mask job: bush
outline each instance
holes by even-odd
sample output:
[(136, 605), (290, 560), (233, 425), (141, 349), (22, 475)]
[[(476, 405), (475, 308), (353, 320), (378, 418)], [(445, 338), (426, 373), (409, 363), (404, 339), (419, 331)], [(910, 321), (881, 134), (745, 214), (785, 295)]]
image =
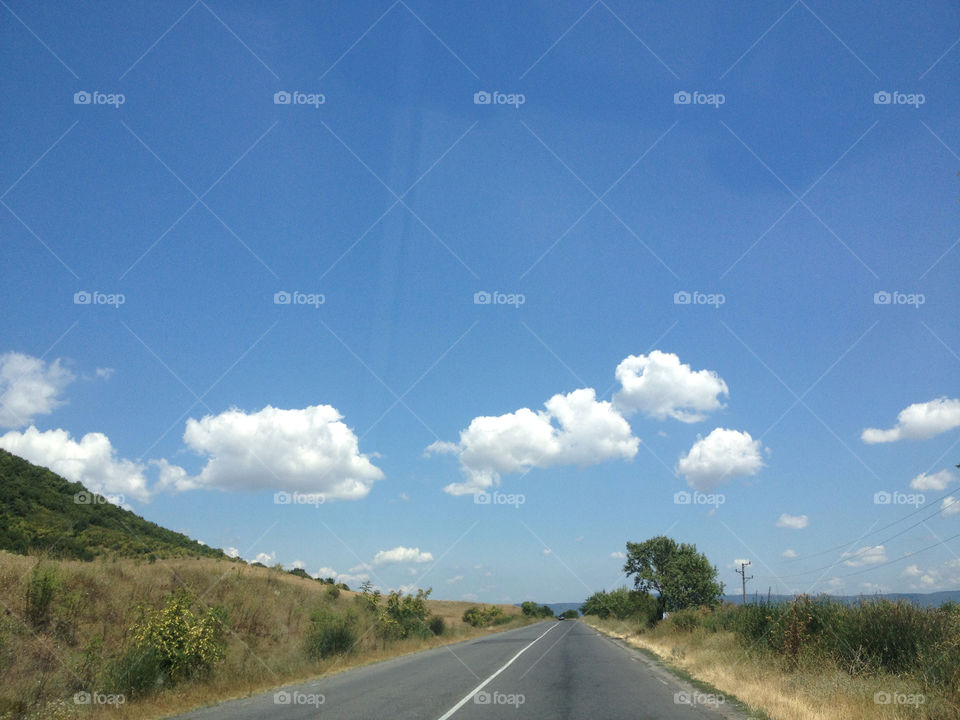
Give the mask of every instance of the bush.
[(37, 563), (32, 570), (25, 597), (25, 615), (30, 624), (38, 628), (46, 625), (50, 618), (50, 607), (59, 585), (59, 580), (56, 569), (53, 565), (42, 563)]
[(502, 611), (499, 607), (491, 606), (484, 608), (476, 606), (472, 606), (465, 611), (462, 618), (464, 622), (474, 627), (486, 627), (495, 621), (503, 615)]
[(435, 636), (442, 636), (446, 629), (445, 622), (443, 618), (439, 616), (433, 616), (429, 622), (429, 631)]
[(340, 588), (336, 585), (331, 584), (327, 586), (326, 592), (329, 597), (335, 600), (339, 598), (341, 592)]
[(311, 626), (305, 639), (305, 650), (308, 657), (313, 660), (318, 660), (334, 655), (342, 655), (352, 650), (356, 641), (356, 634), (352, 627), (351, 618), (322, 609), (318, 609), (311, 614)]
[(698, 609), (692, 608), (687, 608), (670, 613), (666, 621), (670, 627), (681, 632), (689, 632), (694, 630), (700, 626), (703, 617), (703, 613)]
[(192, 599), (187, 591), (181, 589), (166, 598), (163, 607), (159, 609), (141, 609), (141, 619), (133, 629), (134, 650), (141, 656), (149, 656), (162, 675), (171, 683), (205, 674), (224, 657), (224, 645), (222, 637), (226, 614), (221, 608), (211, 608), (198, 617), (191, 609)]

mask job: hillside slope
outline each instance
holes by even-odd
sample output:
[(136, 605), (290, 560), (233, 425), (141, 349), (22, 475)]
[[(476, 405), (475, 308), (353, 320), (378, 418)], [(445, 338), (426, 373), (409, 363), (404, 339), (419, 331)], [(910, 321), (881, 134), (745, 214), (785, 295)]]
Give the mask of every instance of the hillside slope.
[(184, 535), (164, 528), (103, 500), (100, 496), (90, 492), (80, 483), (72, 483), (48, 469), (34, 465), (16, 455), (0, 450), (0, 549), (20, 554), (39, 553), (55, 558), (91, 560), (100, 555), (128, 557), (199, 557), (226, 558), (222, 551), (204, 546)]

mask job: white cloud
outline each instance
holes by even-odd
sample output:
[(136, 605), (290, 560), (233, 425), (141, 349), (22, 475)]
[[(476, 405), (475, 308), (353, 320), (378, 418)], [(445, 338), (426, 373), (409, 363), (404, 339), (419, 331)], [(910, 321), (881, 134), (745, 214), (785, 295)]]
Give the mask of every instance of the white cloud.
[(952, 496), (948, 496), (941, 501), (941, 512), (944, 517), (948, 517), (960, 513), (960, 498), (955, 498)]
[(764, 466), (761, 456), (761, 441), (752, 439), (749, 433), (717, 427), (705, 438), (699, 437), (688, 453), (678, 460), (676, 471), (686, 477), (688, 485), (699, 490), (709, 490), (714, 488), (726, 479), (737, 476), (754, 475)]
[(75, 379), (72, 373), (60, 365), (60, 359), (47, 363), (39, 358), (15, 352), (8, 352), (0, 355), (0, 427), (15, 428), (31, 424), (34, 416), (48, 414), (63, 403), (59, 396), (70, 382)]
[(624, 559), (626, 558), (626, 554), (624, 552), (620, 551), (615, 551), (610, 553), (610, 557), (616, 559)]
[(361, 563), (353, 567), (349, 568), (348, 572), (352, 573), (367, 572), (372, 569), (371, 565), (367, 563)]
[(798, 554), (792, 549), (788, 549), (781, 553), (781, 557), (787, 559), (792, 559), (798, 557)]
[(911, 564), (904, 569), (902, 574), (909, 577), (918, 577), (924, 574), (919, 568), (917, 564)]
[(232, 547), (228, 547), (223, 551), (226, 555), (232, 558), (236, 558), (239, 557), (240, 553), (239, 549)]
[(252, 562), (258, 562), (270, 568), (276, 561), (276, 552), (268, 553), (261, 552), (257, 554)]
[(144, 465), (116, 457), (116, 452), (107, 436), (101, 433), (88, 433), (78, 441), (74, 440), (66, 430), (58, 429), (41, 432), (32, 426), (23, 431), (10, 431), (0, 437), (0, 447), (31, 462), (48, 468), (71, 481), (83, 483), (89, 490), (103, 494), (117, 494), (145, 501), (149, 499)]
[(409, 548), (401, 546), (388, 550), (381, 550), (376, 553), (373, 560), (373, 565), (404, 563), (423, 563), (432, 562), (434, 558), (432, 554), (428, 552), (421, 552), (419, 548)]
[(719, 397), (729, 395), (727, 384), (716, 372), (708, 370), (693, 371), (689, 365), (681, 363), (677, 355), (654, 350), (648, 355), (628, 356), (616, 367), (616, 377), (622, 388), (614, 395), (614, 404), (626, 415), (639, 411), (650, 417), (662, 420), (669, 417), (688, 423), (703, 421), (707, 413), (723, 407)]
[(541, 550), (541, 554), (545, 556), (552, 554), (552, 550), (548, 548), (545, 548)]
[(446, 580), (447, 583), (452, 584), (457, 583), (463, 580), (465, 576), (461, 575), (456, 575)]
[(876, 546), (865, 546), (851, 552), (845, 552), (841, 557), (846, 559), (843, 563), (850, 567), (857, 567), (882, 563), (887, 561), (887, 557), (884, 545), (878, 545)]
[[(193, 451), (210, 457), (198, 476), (173, 478), (173, 486), (183, 490), (192, 487), (211, 487), (230, 490), (261, 490), (268, 489), (322, 493), (326, 499), (359, 499), (367, 495), (373, 482), (383, 477), (382, 471), (371, 463), (367, 456), (358, 452), (358, 439), (351, 429), (341, 422), (342, 417), (336, 409), (326, 404), (298, 409), (279, 409), (268, 406), (258, 412), (248, 413), (234, 409), (198, 420), (189, 418), (183, 439)], [(168, 469), (168, 475), (172, 477), (178, 474)]]
[(320, 567), (317, 571), (314, 577), (321, 578), (335, 578), (339, 575), (333, 568), (325, 567)]
[(862, 441), (869, 444), (892, 442), (904, 439), (926, 439), (960, 426), (960, 399), (950, 399), (943, 397), (928, 402), (911, 404), (897, 415), (897, 424), (892, 428), (885, 430), (867, 427), (861, 434)]
[(949, 469), (945, 469), (931, 475), (922, 473), (913, 478), (910, 483), (910, 488), (915, 490), (928, 491), (944, 491), (950, 483), (956, 480), (955, 474)]
[(793, 516), (783, 512), (778, 519), (776, 525), (777, 527), (798, 530), (806, 528), (809, 524), (809, 520), (807, 515)]
[(96, 377), (106, 380), (108, 380), (112, 377), (115, 372), (115, 368), (104, 367), (102, 368), (96, 368), (95, 373)]
[(744, 564), (748, 565), (752, 562), (748, 559), (743, 558), (739, 558), (734, 560), (735, 567), (736, 565), (739, 569), (739, 567)]
[(587, 466), (611, 459), (632, 459), (637, 451), (640, 440), (632, 436), (630, 426), (610, 402), (596, 400), (595, 389), (583, 388), (569, 393), (555, 395), (546, 402), (544, 410), (535, 411), (525, 408), (499, 416), (482, 416), (474, 418), (466, 429), (461, 431), (459, 443), (435, 442), (426, 449), (426, 453), (452, 453), (458, 455), (465, 482), (451, 483), (444, 488), (445, 492), (454, 495), (475, 493), (499, 484), (501, 475), (530, 469), (572, 464)]
[(303, 569), (307, 566), (302, 560), (296, 560), (288, 566), (293, 569)]

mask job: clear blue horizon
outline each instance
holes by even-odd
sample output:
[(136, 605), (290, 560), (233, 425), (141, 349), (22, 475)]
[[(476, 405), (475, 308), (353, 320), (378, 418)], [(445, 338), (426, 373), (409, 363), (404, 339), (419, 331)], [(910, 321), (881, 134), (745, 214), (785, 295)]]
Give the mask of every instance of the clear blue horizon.
[(893, 2), (641, 6), (615, 1), (548, 3), (226, 3), (203, 0), (162, 5), (2, 3), (0, 228), (5, 260), (0, 305), (0, 446), (122, 501), (145, 518), (241, 556), (387, 588), (433, 587), (435, 598), (504, 602), (569, 600), (621, 585), (624, 544), (667, 533), (704, 551), (732, 593), (740, 586), (734, 562), (752, 560), (751, 592), (921, 592), (960, 588), (960, 470), (959, 196), (960, 7), (928, 2), (922, 12)]

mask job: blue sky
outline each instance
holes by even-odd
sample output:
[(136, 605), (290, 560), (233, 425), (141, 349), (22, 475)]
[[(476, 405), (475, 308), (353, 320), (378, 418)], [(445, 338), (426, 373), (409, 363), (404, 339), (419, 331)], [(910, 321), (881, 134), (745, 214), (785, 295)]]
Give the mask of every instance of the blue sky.
[[(3, 282), (0, 286), (0, 445), (121, 501), (149, 519), (241, 555), (387, 587), (433, 586), (436, 598), (568, 601), (620, 584), (623, 544), (665, 533), (703, 549), (735, 591), (734, 561), (748, 558), (760, 592), (858, 592), (954, 589), (959, 586), (960, 477), (960, 359), (958, 214), (960, 11), (951, 3), (925, 3), (922, 13), (897, 3), (634, 4), (612, 0), (554, 3), (231, 3), (190, 1), (160, 5), (6, 2), (0, 10)], [(304, 502), (276, 503), (275, 493), (295, 493)]]

